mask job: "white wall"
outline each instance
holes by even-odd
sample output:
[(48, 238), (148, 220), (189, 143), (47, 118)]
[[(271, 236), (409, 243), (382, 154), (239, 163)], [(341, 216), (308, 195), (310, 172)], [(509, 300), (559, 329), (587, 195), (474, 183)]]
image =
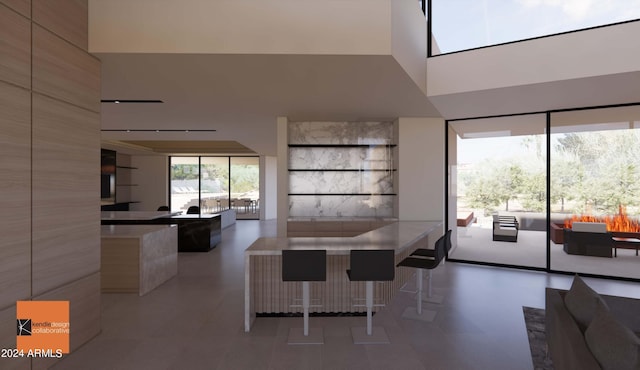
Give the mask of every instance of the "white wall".
[(323, 54), (377, 55), (390, 53), (391, 41), (391, 0), (327, 0), (317, 1), (285, 0), (244, 1), (232, 0), (183, 0), (179, 1), (159, 0), (89, 0), (89, 51), (95, 52), (186, 53), (210, 53)]
[(398, 125), (399, 134), (398, 141), (398, 195), (399, 208), (398, 218), (403, 221), (410, 220), (435, 220), (444, 221), (444, 173), (445, 169), (444, 120), (440, 118), (398, 118)]
[(168, 193), (168, 156), (131, 156), (131, 165), (137, 169), (131, 171), (132, 182), (138, 185), (131, 188), (131, 200), (141, 202), (131, 204), (130, 210), (135, 211), (156, 211), (159, 206), (169, 204)]
[(417, 1), (404, 1), (391, 1), (392, 11), (391, 33), (392, 37), (392, 54), (394, 57), (423, 92), (427, 94), (426, 73), (426, 67), (425, 62), (427, 55), (427, 25), (424, 14), (418, 8)]
[(261, 219), (269, 220), (277, 218), (278, 193), (277, 182), (277, 172), (278, 166), (277, 157), (271, 156), (264, 156), (264, 165), (260, 175), (265, 175), (261, 181), (263, 185), (261, 190), (265, 193), (261, 195)]
[(430, 58), (427, 65), (429, 96), (442, 95), (564, 80), (638, 71), (640, 55), (637, 38), (640, 33), (640, 22), (635, 22), (509, 44)]
[(277, 117), (277, 162), (276, 166), (277, 178), (277, 237), (287, 237), (287, 227), (289, 204), (288, 194), (289, 184), (288, 180), (289, 176), (288, 171), (288, 119), (285, 117)]

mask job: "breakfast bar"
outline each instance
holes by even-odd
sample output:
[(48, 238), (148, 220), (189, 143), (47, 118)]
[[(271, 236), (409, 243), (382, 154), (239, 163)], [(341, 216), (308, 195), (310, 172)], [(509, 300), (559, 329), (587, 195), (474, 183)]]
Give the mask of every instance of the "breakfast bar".
[[(245, 250), (245, 331), (249, 331), (257, 314), (281, 314), (301, 312), (299, 308), (290, 307), (291, 300), (298, 295), (298, 285), (291, 282), (283, 282), (281, 276), (281, 260), (282, 250), (327, 250), (327, 282), (311, 284), (311, 297), (320, 297), (321, 307), (314, 308), (311, 312), (332, 314), (364, 312), (364, 307), (353, 307), (352, 298), (365, 296), (365, 282), (349, 282), (345, 271), (349, 268), (349, 258), (350, 250), (363, 249), (395, 249), (395, 258), (398, 263), (417, 248), (431, 248), (434, 240), (442, 234), (442, 221), (398, 221), (358, 235), (350, 237), (294, 237), (260, 238)], [(394, 294), (415, 273), (411, 269), (397, 268), (394, 281), (375, 283), (375, 298), (385, 303), (390, 301)]]

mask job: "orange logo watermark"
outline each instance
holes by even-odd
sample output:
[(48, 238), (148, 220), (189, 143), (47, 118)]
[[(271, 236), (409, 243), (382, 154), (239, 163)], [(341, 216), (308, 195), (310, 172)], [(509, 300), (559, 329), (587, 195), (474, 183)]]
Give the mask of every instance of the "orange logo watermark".
[(70, 332), (69, 305), (69, 301), (18, 301), (16, 306), (17, 316), (17, 335), (16, 350), (28, 353), (40, 352), (59, 353), (69, 353), (69, 336)]

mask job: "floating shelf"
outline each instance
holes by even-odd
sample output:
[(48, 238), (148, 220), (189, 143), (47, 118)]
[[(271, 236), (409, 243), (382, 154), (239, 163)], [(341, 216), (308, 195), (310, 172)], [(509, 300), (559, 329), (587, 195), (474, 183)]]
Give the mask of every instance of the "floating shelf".
[(381, 172), (398, 171), (395, 169), (290, 169), (287, 171), (294, 172)]
[(292, 196), (395, 196), (398, 194), (394, 193), (290, 193), (287, 195)]
[(333, 148), (337, 147), (346, 148), (358, 148), (381, 147), (396, 147), (396, 144), (289, 144), (288, 146), (291, 148), (310, 148), (314, 147), (321, 148)]

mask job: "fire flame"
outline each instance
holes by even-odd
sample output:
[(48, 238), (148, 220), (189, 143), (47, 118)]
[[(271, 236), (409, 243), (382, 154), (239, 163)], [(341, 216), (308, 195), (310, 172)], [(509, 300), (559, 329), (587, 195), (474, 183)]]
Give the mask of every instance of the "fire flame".
[(564, 228), (571, 228), (573, 222), (598, 222), (605, 223), (607, 227), (607, 231), (630, 232), (640, 232), (640, 222), (629, 218), (626, 213), (626, 207), (619, 205), (619, 214), (611, 216), (574, 215), (569, 219), (565, 219), (564, 224)]

